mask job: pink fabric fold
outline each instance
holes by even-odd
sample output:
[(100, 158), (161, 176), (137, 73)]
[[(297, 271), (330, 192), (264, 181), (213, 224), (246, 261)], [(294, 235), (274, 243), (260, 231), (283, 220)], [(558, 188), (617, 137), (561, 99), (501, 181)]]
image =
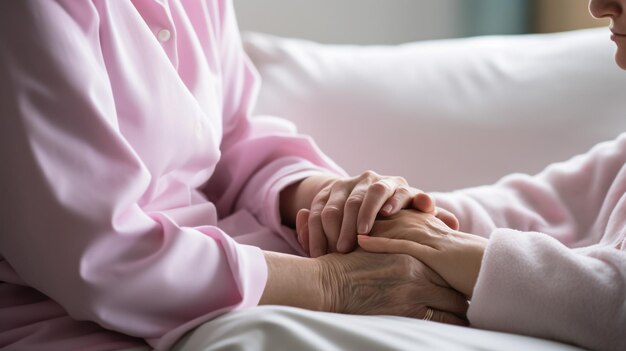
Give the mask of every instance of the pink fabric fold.
[(507, 176), (494, 185), (467, 189), (455, 192), (434, 194), (438, 205), (457, 214), (463, 231), (488, 237), (489, 241), (468, 314), (471, 324), (476, 327), (551, 339), (573, 344), (596, 350), (626, 350), (626, 251), (626, 134), (622, 134), (616, 140), (599, 144), (586, 154), (577, 156), (566, 162), (551, 165), (536, 176), (517, 174)]
[(316, 173), (344, 173), (321, 153), (310, 139), (296, 134), (292, 125), (272, 117), (250, 117), (259, 79), (244, 54), (230, 0), (178, 1), (112, 1), (36, 0), (0, 2), (0, 162), (1, 223), (0, 248), (0, 347), (19, 349), (107, 350), (148, 343), (158, 349), (168, 349), (183, 333), (220, 314), (257, 305), (266, 283), (267, 270), (261, 248), (297, 253), (293, 231), (280, 225), (278, 202), (280, 190), (289, 184)]

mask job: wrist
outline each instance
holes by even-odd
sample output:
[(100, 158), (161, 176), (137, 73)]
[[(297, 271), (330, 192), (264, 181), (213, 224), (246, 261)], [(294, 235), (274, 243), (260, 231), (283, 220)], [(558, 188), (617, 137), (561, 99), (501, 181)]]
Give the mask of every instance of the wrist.
[(322, 292), (322, 264), (317, 260), (297, 256), (265, 251), (264, 253), (268, 269), (268, 276), (265, 288), (262, 296), (259, 305), (283, 305), (319, 311), (328, 311), (327, 306), (326, 298)]
[(453, 234), (456, 239), (452, 241), (457, 242), (457, 246), (452, 254), (460, 258), (465, 262), (463, 270), (465, 283), (461, 285), (463, 286), (462, 292), (471, 299), (476, 285), (481, 268), (485, 250), (488, 243), (488, 240), (482, 237), (475, 235), (457, 231), (453, 231)]
[[(413, 228), (414, 232), (410, 236), (416, 238), (424, 238), (422, 243), (435, 249), (429, 256), (419, 258), (435, 270), (455, 289), (470, 298), (477, 282), (485, 250), (488, 240), (482, 237), (452, 229), (439, 220), (431, 217), (426, 219), (424, 227), (417, 225)], [(428, 233), (425, 237), (421, 231)]]
[(472, 258), (471, 260), (473, 269), (471, 277), (470, 286), (470, 293), (468, 296), (471, 298), (475, 289), (476, 284), (477, 284), (481, 269), (485, 251), (488, 244), (488, 239), (475, 235), (465, 234), (471, 237), (472, 244), (470, 245), (472, 253)]
[(314, 198), (320, 191), (331, 184), (338, 179), (338, 177), (329, 175), (317, 175), (313, 176), (310, 176), (298, 182), (292, 184), (283, 189), (280, 194), (280, 209), (281, 219), (283, 224), (292, 228), (295, 228), (295, 224), (296, 216), (299, 210), (304, 208), (309, 209)]
[(344, 291), (347, 284), (347, 277), (344, 270), (342, 270), (338, 262), (335, 258), (338, 254), (331, 254), (329, 255), (321, 256), (313, 260), (317, 261), (319, 269), (319, 289), (323, 311), (341, 313), (345, 310), (345, 305), (341, 302), (345, 301)]

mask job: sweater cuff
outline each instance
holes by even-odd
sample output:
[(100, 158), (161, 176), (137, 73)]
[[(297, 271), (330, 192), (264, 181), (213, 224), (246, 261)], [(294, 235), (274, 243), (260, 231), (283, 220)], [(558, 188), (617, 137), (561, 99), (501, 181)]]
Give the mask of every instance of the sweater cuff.
[(472, 326), (480, 328), (553, 339), (559, 337), (554, 333), (554, 326), (550, 324), (559, 321), (566, 323), (573, 318), (561, 316), (555, 318), (555, 314), (563, 315), (563, 302), (569, 299), (562, 295), (565, 282), (558, 281), (562, 275), (568, 273), (563, 264), (567, 264), (568, 249), (555, 239), (544, 234), (533, 232), (522, 232), (511, 229), (496, 229), (492, 233), (485, 251), (468, 313), (468, 318)]

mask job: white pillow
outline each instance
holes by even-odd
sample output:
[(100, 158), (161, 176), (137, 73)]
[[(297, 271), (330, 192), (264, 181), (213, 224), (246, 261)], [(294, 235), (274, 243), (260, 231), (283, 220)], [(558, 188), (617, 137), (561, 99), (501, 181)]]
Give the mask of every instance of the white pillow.
[(619, 70), (613, 62), (614, 47), (605, 28), (553, 34), (484, 37), (417, 42), (396, 46), (366, 46), (324, 45), (301, 40), (280, 38), (257, 33), (246, 34), (244, 41), (246, 50), (262, 76), (263, 81), (256, 113), (284, 117), (294, 122), (301, 132), (312, 135), (325, 152), (353, 175), (370, 168), (380, 173), (405, 176), (412, 185), (428, 191), (445, 190), (490, 183), (511, 172), (536, 173), (551, 162), (560, 161), (585, 151), (597, 142), (614, 138), (626, 129), (626, 73)]

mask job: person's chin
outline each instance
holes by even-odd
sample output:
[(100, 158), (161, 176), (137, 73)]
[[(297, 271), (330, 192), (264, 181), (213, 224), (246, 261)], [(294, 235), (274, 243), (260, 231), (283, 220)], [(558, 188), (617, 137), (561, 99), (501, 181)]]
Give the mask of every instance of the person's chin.
[(612, 41), (614, 41), (616, 45), (615, 60), (617, 64), (621, 69), (626, 70), (626, 35), (615, 35), (615, 34), (611, 36)]
[(615, 56), (615, 60), (617, 64), (622, 70), (626, 70), (626, 49), (622, 50), (618, 49)]

